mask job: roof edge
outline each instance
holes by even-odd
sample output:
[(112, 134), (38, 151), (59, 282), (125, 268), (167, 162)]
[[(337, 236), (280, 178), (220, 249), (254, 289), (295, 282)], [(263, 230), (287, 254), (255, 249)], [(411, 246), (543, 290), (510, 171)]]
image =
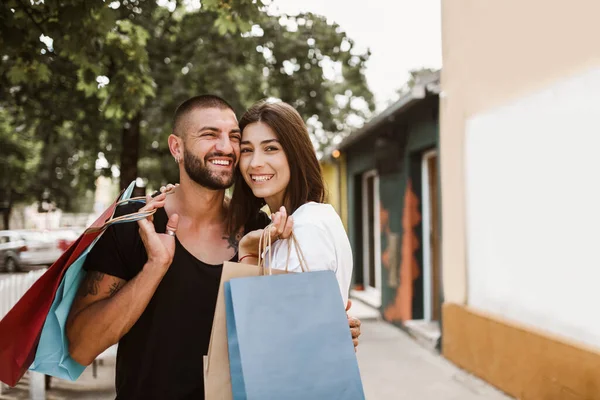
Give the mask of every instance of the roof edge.
[(409, 92), (400, 97), (400, 99), (373, 118), (362, 127), (353, 132), (342, 141), (336, 148), (338, 150), (343, 150), (364, 137), (370, 132), (384, 123), (390, 117), (405, 110), (410, 106), (423, 99), (429, 94), (440, 94), (440, 69), (418, 80)]

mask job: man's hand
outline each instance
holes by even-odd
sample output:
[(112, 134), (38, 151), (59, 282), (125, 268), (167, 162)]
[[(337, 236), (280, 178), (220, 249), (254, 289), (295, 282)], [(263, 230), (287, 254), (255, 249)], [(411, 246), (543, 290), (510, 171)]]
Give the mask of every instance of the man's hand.
[[(148, 257), (148, 263), (166, 268), (170, 266), (174, 255), (175, 247), (175, 236), (178, 224), (179, 216), (173, 213), (168, 220), (165, 234), (160, 234), (156, 232), (153, 223), (153, 217), (150, 216), (145, 219), (138, 221), (140, 235), (145, 247)], [(162, 193), (155, 197), (147, 196), (147, 204), (139, 211), (147, 211), (164, 207), (166, 200), (167, 193)]]
[[(170, 184), (170, 183), (165, 186), (161, 186), (159, 190), (161, 194), (162, 193), (172, 194), (179, 186), (179, 183), (174, 184)], [(154, 195), (156, 196), (158, 193)]]
[[(349, 316), (347, 313), (348, 321), (352, 337), (355, 350), (356, 352), (359, 341), (358, 338), (360, 336), (361, 332), (360, 328), (361, 324), (361, 321), (357, 318)], [(352, 304), (351, 300), (348, 300), (346, 311), (350, 309)]]

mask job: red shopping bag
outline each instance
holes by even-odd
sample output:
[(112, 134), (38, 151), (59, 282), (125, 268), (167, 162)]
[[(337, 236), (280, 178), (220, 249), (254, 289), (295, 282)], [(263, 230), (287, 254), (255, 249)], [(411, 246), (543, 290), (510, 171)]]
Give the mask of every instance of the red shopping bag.
[(109, 225), (108, 221), (125, 220), (128, 216), (111, 219), (118, 204), (118, 198), (62, 255), (31, 287), (0, 322), (0, 381), (12, 386), (16, 385), (33, 362), (43, 327), (58, 288), (66, 271), (71, 264), (76, 261), (79, 257)]

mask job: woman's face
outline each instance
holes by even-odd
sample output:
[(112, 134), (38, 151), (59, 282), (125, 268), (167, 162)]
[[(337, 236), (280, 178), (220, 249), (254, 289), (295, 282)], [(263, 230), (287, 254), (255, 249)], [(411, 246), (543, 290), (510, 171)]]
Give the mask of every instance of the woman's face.
[(286, 155), (274, 131), (267, 125), (261, 122), (256, 122), (246, 126), (242, 133), (241, 148), (239, 166), (242, 176), (253, 192), (256, 197), (265, 199), (271, 210), (277, 210), (283, 203), (286, 189), (290, 180), (290, 169)]

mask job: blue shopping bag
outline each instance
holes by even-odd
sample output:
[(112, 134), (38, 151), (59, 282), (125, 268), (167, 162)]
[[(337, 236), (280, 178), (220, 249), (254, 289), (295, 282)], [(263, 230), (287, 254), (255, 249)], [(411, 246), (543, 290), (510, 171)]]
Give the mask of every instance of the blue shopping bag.
[(355, 352), (338, 284), (332, 270), (297, 274), (275, 275), (232, 279), (224, 284), (225, 294), (227, 333), (233, 400), (299, 399), (361, 400), (365, 398)]
[[(29, 369), (37, 372), (56, 377), (73, 381), (79, 377), (85, 368), (70, 357), (68, 350), (68, 341), (66, 335), (66, 323), (69, 312), (79, 287), (85, 276), (85, 272), (82, 268), (89, 252), (100, 238), (107, 227), (114, 223), (132, 222), (146, 217), (153, 212), (139, 213), (132, 216), (124, 216), (113, 219), (103, 226), (103, 230), (67, 269), (56, 292), (54, 299), (44, 323), (34, 361)], [(134, 180), (120, 197), (117, 204), (129, 200), (134, 201), (131, 197), (135, 184)], [(135, 201), (145, 201), (142, 199), (135, 199)]]

